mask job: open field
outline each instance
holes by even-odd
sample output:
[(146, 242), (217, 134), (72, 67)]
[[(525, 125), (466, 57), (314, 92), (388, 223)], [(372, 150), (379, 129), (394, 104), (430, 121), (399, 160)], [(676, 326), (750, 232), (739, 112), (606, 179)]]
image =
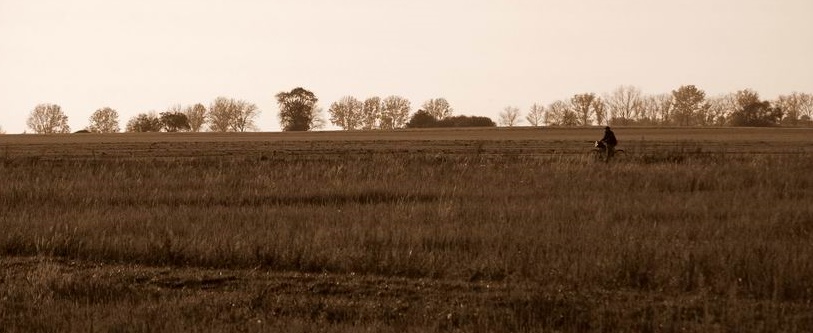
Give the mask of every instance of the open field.
[(624, 153), (608, 164), (591, 159), (589, 142), (602, 136), (601, 129), (537, 129), (521, 128), (352, 132), (218, 134), (0, 135), (0, 325), (3, 331), (251, 331), (400, 332), (672, 331), (803, 332), (813, 329), (813, 129), (692, 129), (616, 128)]

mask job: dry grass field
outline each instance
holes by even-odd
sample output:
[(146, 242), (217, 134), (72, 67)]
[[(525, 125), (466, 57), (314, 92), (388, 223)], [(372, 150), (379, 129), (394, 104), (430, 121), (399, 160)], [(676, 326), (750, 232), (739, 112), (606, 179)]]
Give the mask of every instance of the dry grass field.
[(590, 141), (600, 138), (602, 129), (517, 128), (350, 132), (216, 134), (0, 135), (0, 332), (176, 332), (180, 331), (393, 332), (556, 332), (614, 331), (657, 332), (813, 332), (813, 129), (757, 129), (615, 128), (623, 153), (608, 164), (592, 159)]

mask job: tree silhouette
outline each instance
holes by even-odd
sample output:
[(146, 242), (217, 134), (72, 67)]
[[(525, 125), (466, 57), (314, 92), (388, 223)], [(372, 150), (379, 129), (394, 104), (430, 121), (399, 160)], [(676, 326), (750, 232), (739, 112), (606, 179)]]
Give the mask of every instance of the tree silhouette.
[(60, 106), (55, 104), (38, 104), (31, 113), (27, 121), (27, 126), (36, 133), (41, 134), (64, 133), (70, 133), (70, 128), (67, 122), (69, 118), (62, 111)]
[(87, 129), (89, 132), (98, 133), (115, 133), (120, 131), (117, 111), (109, 107), (105, 107), (95, 111), (90, 118), (90, 123)]
[(448, 101), (444, 98), (436, 98), (426, 101), (421, 108), (438, 120), (443, 119), (452, 115), (453, 111)]
[(301, 87), (297, 87), (289, 92), (281, 92), (275, 95), (280, 109), (279, 116), (283, 131), (308, 131), (313, 127), (313, 123), (317, 116), (314, 111), (318, 100), (313, 93)]
[(705, 99), (705, 92), (692, 85), (688, 85), (686, 86), (681, 86), (679, 89), (672, 91), (672, 116), (674, 124), (681, 126), (691, 126), (696, 124), (696, 117), (702, 111), (703, 103)]
[(406, 126), (408, 128), (423, 128), (434, 127), (438, 121), (434, 116), (427, 111), (423, 110), (418, 110), (410, 119)]
[(149, 113), (141, 113), (134, 117), (129, 120), (126, 126), (126, 132), (159, 132), (163, 126), (159, 117), (154, 114), (154, 112)]
[(328, 111), (330, 115), (330, 120), (333, 124), (341, 127), (346, 130), (353, 130), (359, 128), (363, 119), (363, 103), (354, 97), (350, 96), (346, 96), (336, 102), (332, 103)]
[(182, 112), (161, 112), (159, 118), (161, 122), (162, 126), (166, 132), (171, 132), (186, 131), (190, 130), (189, 122), (187, 116)]

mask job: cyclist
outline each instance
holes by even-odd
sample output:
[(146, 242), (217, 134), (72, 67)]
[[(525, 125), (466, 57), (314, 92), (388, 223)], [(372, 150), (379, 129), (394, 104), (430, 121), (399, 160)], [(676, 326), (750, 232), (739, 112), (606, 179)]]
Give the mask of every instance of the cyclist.
[(607, 162), (614, 156), (615, 151), (615, 147), (618, 143), (614, 133), (609, 126), (606, 126), (605, 129), (603, 138), (600, 141), (606, 146), (607, 154)]

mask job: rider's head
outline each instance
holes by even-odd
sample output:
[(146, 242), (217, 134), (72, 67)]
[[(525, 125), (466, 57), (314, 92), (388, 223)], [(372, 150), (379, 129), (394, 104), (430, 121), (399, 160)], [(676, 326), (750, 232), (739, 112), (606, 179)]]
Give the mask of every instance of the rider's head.
[(610, 130), (610, 128), (611, 127), (607, 126), (606, 125), (605, 130)]

